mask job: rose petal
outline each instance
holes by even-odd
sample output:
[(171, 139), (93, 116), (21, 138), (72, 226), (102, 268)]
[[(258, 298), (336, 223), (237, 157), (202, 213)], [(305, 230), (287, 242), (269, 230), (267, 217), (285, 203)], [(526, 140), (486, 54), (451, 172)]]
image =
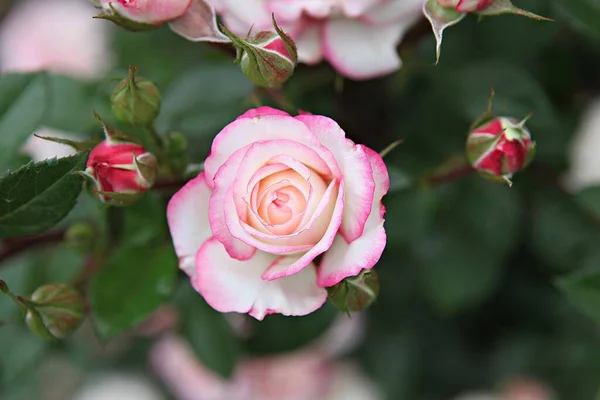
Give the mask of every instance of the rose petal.
[(345, 189), (344, 216), (340, 231), (347, 241), (351, 242), (362, 235), (365, 223), (371, 211), (373, 201), (375, 186), (373, 179), (373, 172), (364, 147), (355, 145), (351, 140), (345, 138), (345, 133), (335, 121), (323, 116), (303, 115), (295, 118), (303, 122), (320, 140), (323, 145), (332, 151), (342, 171)]
[(189, 182), (178, 191), (171, 199), (167, 207), (167, 219), (176, 253), (180, 261), (180, 268), (186, 272), (190, 276), (194, 273), (195, 257), (198, 250), (204, 242), (212, 236), (210, 228), (208, 216), (209, 200), (211, 190), (206, 183), (204, 173), (202, 173)]
[(193, 0), (187, 12), (180, 17), (174, 20), (170, 23), (170, 27), (174, 32), (191, 41), (225, 42), (224, 43), (231, 41), (218, 29), (216, 14), (211, 4), (205, 0)]
[(261, 107), (250, 109), (238, 117), (237, 119), (250, 118), (261, 117), (270, 115), (291, 116), (285, 112), (271, 107), (265, 106), (261, 106)]
[[(252, 118), (241, 118), (226, 126), (216, 137), (213, 142), (210, 155), (205, 161), (204, 165), (209, 185), (213, 186), (212, 181), (219, 169), (235, 151), (258, 141), (281, 139), (289, 140), (312, 148), (316, 151), (322, 153), (322, 147), (315, 135), (310, 132), (305, 125), (288, 116), (272, 115), (258, 115)], [(336, 169), (337, 165), (329, 165), (330, 168)], [(327, 154), (321, 156), (327, 161)]]
[(323, 52), (321, 43), (322, 27), (322, 22), (308, 22), (294, 39), (297, 46), (299, 61), (311, 65), (313, 65), (319, 62), (323, 59)]
[(422, 17), (422, 12), (423, 0), (402, 0), (400, 1), (392, 1), (382, 2), (378, 5), (368, 10), (368, 12), (360, 16), (361, 21), (368, 24), (381, 26), (389, 24), (402, 25), (406, 31)]
[(359, 274), (361, 270), (371, 268), (378, 262), (386, 245), (386, 234), (383, 226), (385, 209), (381, 200), (389, 189), (390, 182), (387, 169), (380, 155), (374, 151), (365, 147), (365, 151), (371, 164), (376, 185), (372, 210), (366, 223), (363, 235), (349, 244), (342, 236), (338, 235), (330, 248), (324, 256), (318, 271), (318, 283), (320, 287), (329, 287), (338, 283), (348, 276), (354, 276)]
[(400, 24), (393, 24), (381, 26), (365, 24), (357, 20), (341, 19), (334, 19), (327, 22), (323, 27), (322, 45), (325, 57), (340, 73), (349, 78), (357, 80), (365, 80), (384, 76), (393, 72), (401, 67), (401, 61), (396, 51), (396, 47), (407, 27)]
[(286, 315), (306, 315), (320, 308), (327, 299), (327, 291), (316, 286), (316, 274), (314, 266), (307, 268), (295, 275), (275, 281), (265, 281), (261, 279), (261, 275), (267, 266), (275, 261), (275, 257), (263, 252), (257, 252), (250, 260), (240, 261), (230, 258), (225, 249), (217, 239), (213, 238), (205, 242), (198, 252), (196, 259), (196, 275), (192, 282), (194, 287), (215, 310), (222, 312), (229, 312), (248, 313), (260, 321), (268, 314), (279, 313)]
[(272, 280), (278, 279), (292, 275), (300, 271), (312, 262), (314, 258), (328, 250), (331, 246), (342, 221), (344, 209), (344, 184), (342, 183), (339, 188), (339, 191), (334, 211), (329, 225), (321, 240), (314, 246), (305, 253), (299, 257), (289, 256), (277, 263), (272, 263), (262, 276), (263, 279)]
[[(225, 220), (225, 202), (229, 191), (227, 188), (232, 186), (236, 174), (240, 163), (249, 147), (250, 146), (237, 150), (218, 171), (214, 179), (215, 189), (210, 197), (209, 206), (209, 219), (211, 229), (214, 235), (225, 247), (229, 255), (234, 258), (241, 260), (246, 260), (252, 257), (257, 249), (248, 245), (237, 238), (233, 237), (226, 225)], [(235, 208), (235, 203), (233, 203), (233, 213), (237, 216), (237, 211)], [(231, 200), (233, 201), (233, 195)]]

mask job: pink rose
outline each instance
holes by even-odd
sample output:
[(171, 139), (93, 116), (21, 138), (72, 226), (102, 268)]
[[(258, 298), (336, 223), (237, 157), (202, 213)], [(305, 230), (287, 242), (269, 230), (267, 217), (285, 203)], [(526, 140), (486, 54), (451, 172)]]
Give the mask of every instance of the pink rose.
[(93, 7), (79, 0), (20, 0), (2, 24), (0, 31), (0, 71), (5, 72), (29, 72), (47, 70), (56, 73), (65, 74), (80, 78), (99, 78), (109, 69), (111, 62), (109, 43), (108, 27), (91, 19), (95, 12)]
[(209, 0), (96, 0), (108, 14), (114, 12), (130, 21), (141, 24), (158, 25), (169, 23), (173, 31), (192, 41), (204, 41), (225, 42), (229, 41), (218, 29), (214, 10)]
[[(388, 173), (381, 157), (375, 151), (349, 141), (337, 123), (327, 117), (312, 115), (291, 116), (281, 111), (266, 107), (250, 110), (222, 130), (214, 140), (210, 156), (205, 161), (205, 172), (184, 186), (170, 201), (167, 212), (169, 225), (181, 267), (190, 277), (193, 286), (214, 309), (223, 312), (247, 313), (261, 320), (268, 314), (303, 315), (313, 312), (325, 302), (327, 295), (325, 288), (373, 267), (380, 258), (386, 244), (382, 200), (389, 187)], [(313, 260), (325, 252), (317, 271)]]
[(299, 59), (302, 63), (315, 64), (324, 59), (331, 63), (338, 72), (347, 77), (358, 80), (368, 79), (385, 75), (399, 69), (402, 65), (396, 49), (406, 31), (420, 18), (423, 0), (243, 0), (211, 0), (228, 28), (238, 34), (244, 36), (252, 26), (257, 30), (271, 29), (271, 13), (275, 13), (278, 22), (282, 28), (294, 38), (298, 47)]

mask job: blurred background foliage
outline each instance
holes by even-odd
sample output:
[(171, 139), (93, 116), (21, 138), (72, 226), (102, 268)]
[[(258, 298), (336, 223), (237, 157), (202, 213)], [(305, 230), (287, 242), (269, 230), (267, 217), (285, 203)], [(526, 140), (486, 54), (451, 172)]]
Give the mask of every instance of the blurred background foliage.
[[(468, 389), (491, 388), (512, 377), (532, 376), (548, 384), (562, 400), (595, 400), (600, 386), (600, 204), (600, 186), (573, 195), (562, 189), (560, 177), (569, 166), (567, 150), (588, 102), (600, 94), (600, 3), (596, 0), (521, 0), (518, 6), (555, 19), (555, 23), (543, 23), (512, 16), (484, 19), (469, 18), (446, 32), (440, 65), (434, 66), (434, 40), (425, 21), (414, 28), (400, 47), (405, 68), (386, 78), (364, 82), (341, 81), (326, 63), (312, 68), (301, 66), (284, 89), (289, 105), (336, 119), (352, 139), (378, 150), (399, 139), (403, 143), (385, 158), (392, 177), (392, 189), (386, 198), (388, 246), (377, 268), (381, 284), (380, 297), (366, 313), (367, 337), (354, 354), (389, 399), (448, 399)], [(270, 316), (262, 323), (248, 320), (250, 334), (242, 340), (233, 336), (223, 318), (189, 290), (187, 278), (148, 265), (156, 258), (173, 259), (169, 249), (158, 246), (169, 242), (165, 223), (158, 224), (155, 216), (164, 214), (168, 188), (125, 210), (120, 238), (128, 244), (116, 257), (126, 257), (130, 268), (104, 268), (87, 289), (91, 301), (107, 305), (108, 315), (94, 314), (100, 339), (115, 338), (107, 345), (97, 343), (89, 322), (70, 340), (45, 343), (17, 322), (18, 310), (8, 299), (0, 300), (0, 393), (3, 400), (38, 399), (45, 375), (34, 371), (39, 362), (63, 353), (88, 372), (117, 367), (144, 370), (151, 339), (121, 333), (141, 321), (158, 305), (168, 300), (181, 312), (180, 330), (206, 365), (223, 375), (230, 374), (240, 354), (264, 354), (300, 348), (326, 330), (336, 313), (330, 306), (302, 319)], [(15, 151), (37, 125), (93, 136), (101, 134), (90, 110), (95, 109), (110, 122), (109, 96), (116, 83), (110, 78), (123, 78), (129, 65), (136, 65), (163, 90), (164, 102), (157, 129), (183, 132), (190, 141), (192, 162), (202, 163), (217, 132), (244, 110), (260, 102), (278, 106), (265, 92), (255, 92), (226, 53), (217, 48), (186, 42), (165, 29), (139, 35), (116, 29), (112, 47), (118, 64), (108, 79), (87, 84), (62, 76), (39, 74), (24, 76), (20, 81), (0, 79), (0, 92), (13, 91), (11, 104), (0, 103), (0, 132), (11, 131), (12, 137), (2, 136), (0, 163), (3, 170), (20, 165), (25, 159)], [(476, 175), (433, 186), (418, 184), (422, 176), (451, 157), (462, 154), (469, 125), (483, 110), (491, 87), (496, 91), (494, 111), (519, 118), (535, 111), (528, 125), (539, 148), (534, 164), (515, 176), (513, 188), (486, 182)], [(77, 282), (85, 259), (63, 243), (20, 254), (1, 265), (0, 275), (15, 293), (28, 294), (44, 282)], [(103, 212), (86, 195), (62, 226)], [(164, 291), (143, 292), (162, 281)], [(137, 273), (145, 276), (144, 282), (133, 282)], [(95, 286), (112, 288), (100, 293)], [(153, 247), (156, 255), (143, 255)]]

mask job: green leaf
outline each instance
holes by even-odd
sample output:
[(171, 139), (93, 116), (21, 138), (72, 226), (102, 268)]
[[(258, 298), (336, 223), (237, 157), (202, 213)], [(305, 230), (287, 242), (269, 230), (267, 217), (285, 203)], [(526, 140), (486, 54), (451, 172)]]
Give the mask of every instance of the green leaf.
[(65, 217), (74, 206), (82, 189), (83, 178), (74, 172), (84, 169), (88, 154), (81, 153), (75, 156), (58, 159), (54, 158), (37, 163), (30, 163), (0, 179), (0, 237), (22, 236), (36, 234), (51, 228)]
[(582, 206), (584, 210), (595, 216), (600, 220), (600, 186), (595, 186), (591, 187), (588, 187), (580, 191), (576, 196), (578, 203)]
[(190, 143), (195, 153), (208, 152), (213, 138), (223, 127), (235, 119), (243, 110), (234, 105), (239, 105), (252, 91), (253, 87), (235, 65), (221, 65), (197, 68), (182, 74), (176, 82), (165, 90), (163, 97), (161, 113), (156, 121), (158, 129), (164, 131), (169, 130), (182, 132), (190, 137)]
[(0, 137), (2, 141), (0, 145), (0, 171), (4, 171), (11, 165), (11, 161), (19, 154), (18, 150), (29, 136), (37, 129), (44, 114), (47, 102), (47, 75), (43, 73), (37, 74), (19, 74), (11, 73), (0, 76)]
[(94, 324), (100, 339), (106, 341), (128, 329), (142, 322), (165, 301), (173, 292), (177, 269), (177, 259), (171, 246), (164, 246), (159, 248), (137, 247), (122, 248), (116, 252), (100, 270), (90, 283), (90, 305)]
[(554, 3), (556, 8), (565, 16), (567, 21), (577, 29), (593, 37), (600, 39), (600, 2), (596, 0), (555, 0)]
[(189, 342), (203, 364), (212, 371), (225, 378), (231, 377), (240, 356), (240, 345), (233, 333), (223, 314), (216, 311), (209, 306), (198, 293), (192, 290), (189, 284), (184, 283), (182, 288), (185, 298), (183, 307), (181, 333)]
[(600, 271), (594, 271), (588, 271), (563, 279), (558, 282), (559, 287), (563, 290), (569, 300), (585, 314), (600, 325)]

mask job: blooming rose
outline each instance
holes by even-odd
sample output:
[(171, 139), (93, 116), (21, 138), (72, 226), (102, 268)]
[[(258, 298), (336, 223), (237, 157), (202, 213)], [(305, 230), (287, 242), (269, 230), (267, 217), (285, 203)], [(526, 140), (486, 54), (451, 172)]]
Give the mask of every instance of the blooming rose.
[(0, 71), (5, 72), (28, 72), (44, 70), (69, 75), (80, 78), (99, 78), (108, 70), (111, 63), (109, 44), (108, 26), (93, 21), (94, 7), (79, 0), (20, 0), (2, 24), (0, 31)]
[(396, 47), (407, 30), (420, 18), (423, 0), (243, 0), (211, 0), (227, 27), (239, 35), (245, 35), (252, 26), (257, 30), (271, 29), (271, 14), (275, 13), (278, 22), (283, 29), (294, 38), (298, 48), (299, 61), (309, 64), (315, 64), (324, 59), (331, 63), (338, 72), (347, 77), (359, 80), (382, 76), (401, 68), (401, 62), (396, 51)]
[(207, 41), (224, 42), (229, 41), (218, 29), (214, 10), (209, 0), (96, 0), (108, 14), (115, 12), (121, 17), (134, 23), (158, 26), (169, 22), (173, 31), (192, 41)]
[[(248, 313), (258, 319), (272, 313), (303, 315), (313, 312), (325, 302), (328, 293), (324, 289), (375, 265), (384, 249), (386, 238), (381, 200), (389, 187), (388, 173), (381, 157), (376, 152), (349, 140), (337, 123), (327, 117), (312, 115), (291, 116), (281, 111), (267, 107), (250, 110), (222, 130), (215, 139), (203, 173), (183, 187), (170, 201), (167, 212), (169, 225), (181, 267), (190, 277), (193, 286), (212, 307), (222, 312)], [(317, 271), (312, 260), (325, 252)]]

